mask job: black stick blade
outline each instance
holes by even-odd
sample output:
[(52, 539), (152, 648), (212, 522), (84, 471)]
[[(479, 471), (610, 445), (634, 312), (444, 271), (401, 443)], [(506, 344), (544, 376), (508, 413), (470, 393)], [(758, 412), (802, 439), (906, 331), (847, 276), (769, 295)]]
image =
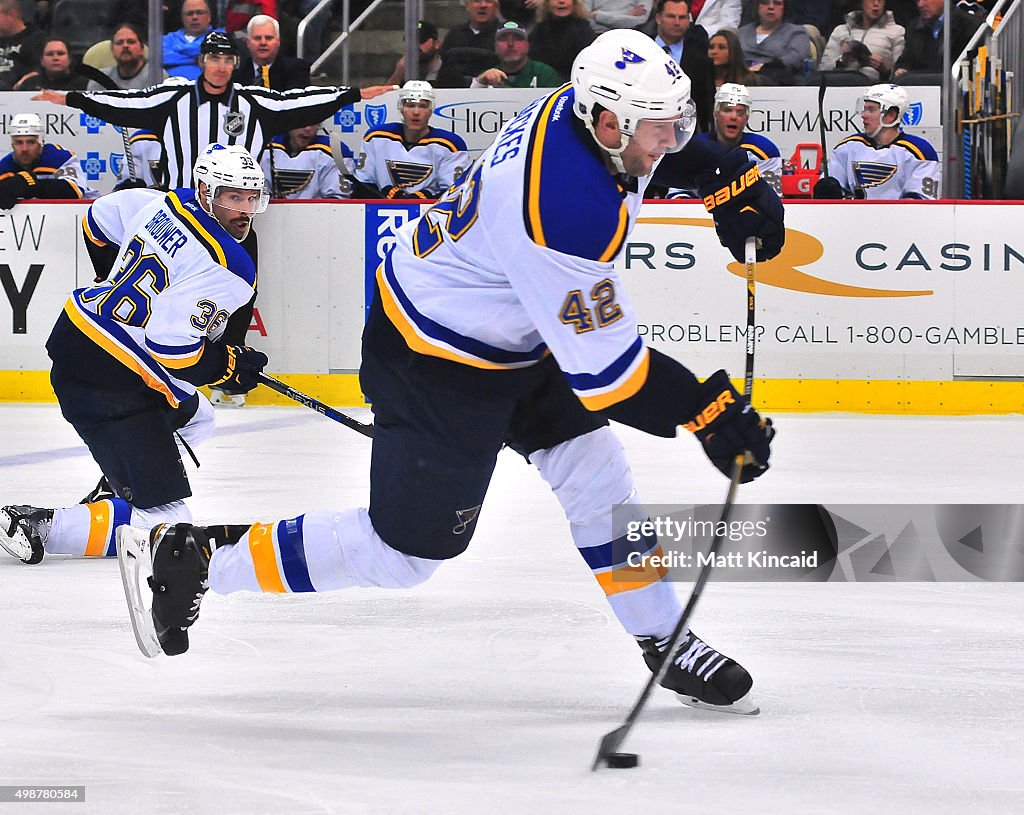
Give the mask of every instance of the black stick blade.
[(619, 752), (619, 748), (623, 742), (628, 732), (629, 728), (624, 725), (609, 732), (602, 738), (591, 769), (594, 771), (607, 764), (608, 759), (611, 755)]

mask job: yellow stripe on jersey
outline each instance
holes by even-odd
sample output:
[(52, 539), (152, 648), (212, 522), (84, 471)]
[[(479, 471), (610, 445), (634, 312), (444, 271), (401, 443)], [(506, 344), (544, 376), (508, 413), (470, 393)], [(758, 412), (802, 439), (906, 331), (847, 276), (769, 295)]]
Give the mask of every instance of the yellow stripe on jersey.
[(759, 158), (763, 160), (767, 160), (770, 158), (766, 152), (758, 146), (756, 145), (744, 142), (740, 144), (740, 148), (755, 154)]
[(88, 221), (88, 215), (82, 217), (83, 232), (88, 240), (95, 245), (101, 247), (105, 247), (109, 245), (108, 243), (97, 238), (91, 230)]
[(858, 142), (869, 146), (873, 146), (873, 143), (866, 137), (860, 134), (856, 134), (840, 141), (836, 146), (838, 146), (850, 142)]
[(278, 563), (275, 543), (273, 537), (276, 524), (262, 524), (256, 523), (250, 529), (248, 543), (257, 580), (262, 591), (273, 593), (286, 593), (286, 589), (282, 580)]
[(152, 357), (163, 366), (170, 369), (181, 369), (193, 366), (198, 363), (206, 348), (205, 341), (196, 352), (186, 356), (176, 356), (170, 357), (161, 355), (152, 350), (147, 348), (150, 355)]
[(459, 152), (459, 148), (451, 141), (442, 137), (430, 137), (420, 140), (416, 145), (437, 144), (445, 146), (452, 152)]
[(902, 139), (896, 139), (894, 143), (905, 148), (917, 158), (922, 161), (926, 160), (925, 156), (919, 147), (918, 147), (908, 140), (900, 138)]
[(381, 294), (383, 308), (389, 319), (402, 336), (410, 349), (418, 353), (460, 363), (473, 367), (490, 370), (508, 370), (511, 366), (506, 366), (458, 354), (447, 348), (437, 346), (420, 336), (416, 328), (400, 307), (385, 278), (382, 266), (378, 267), (377, 276), (378, 288)]
[(387, 138), (396, 141), (403, 142), (404, 140), (402, 135), (396, 134), (386, 131), (372, 131), (364, 137), (363, 141), (368, 142), (375, 138)]
[(333, 150), (331, 146), (326, 144), (318, 143), (314, 143), (316, 144), (311, 144), (305, 149), (310, 150), (317, 150), (325, 153), (328, 155), (333, 156)]
[(586, 396), (576, 392), (579, 399), (588, 410), (599, 411), (625, 400), (636, 394), (644, 385), (648, 376), (650, 360), (648, 347), (644, 346), (641, 351), (642, 358), (633, 373), (613, 390), (590, 396)]
[(598, 259), (601, 262), (610, 262), (618, 253), (626, 236), (628, 225), (628, 211), (624, 201), (620, 206), (618, 215), (619, 217), (617, 225), (611, 241)]
[(532, 154), (530, 158), (530, 167), (527, 174), (528, 188), (526, 192), (528, 204), (527, 209), (529, 220), (529, 225), (533, 240), (540, 246), (547, 246), (544, 234), (540, 211), (541, 175), (541, 166), (544, 141), (551, 112), (559, 99), (572, 89), (567, 88), (561, 92), (553, 94), (546, 102), (537, 118), (536, 130), (532, 143)]
[(163, 394), (165, 398), (172, 407), (178, 407), (179, 402), (166, 383), (153, 374), (148, 368), (124, 348), (108, 337), (83, 314), (73, 299), (69, 299), (65, 306), (65, 312), (78, 329), (105, 351), (142, 378), (147, 386)]
[(655, 550), (642, 560), (642, 565), (633, 567), (627, 566), (595, 573), (595, 577), (603, 590), (609, 596), (628, 591), (644, 588), (659, 581), (668, 574), (668, 569), (664, 566), (653, 567), (648, 558), (663, 558), (663, 550), (659, 544)]
[(223, 249), (218, 242), (192, 214), (182, 204), (176, 193), (170, 192), (167, 197), (175, 211), (197, 231), (197, 236), (218, 263), (227, 269), (227, 259)]
[(84, 195), (76, 184), (68, 179), (64, 178), (59, 180), (64, 180), (72, 189), (75, 193), (78, 199), (83, 199)]
[(84, 556), (89, 557), (104, 557), (106, 552), (113, 521), (112, 503), (108, 499), (87, 505), (90, 515), (89, 531)]

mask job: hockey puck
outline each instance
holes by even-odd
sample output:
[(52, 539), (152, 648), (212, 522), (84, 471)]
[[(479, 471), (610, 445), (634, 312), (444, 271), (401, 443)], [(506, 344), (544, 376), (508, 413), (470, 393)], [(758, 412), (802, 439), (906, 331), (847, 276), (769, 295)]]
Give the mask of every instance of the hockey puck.
[(606, 760), (607, 767), (612, 768), (634, 768), (638, 766), (639, 762), (639, 754), (619, 752), (609, 754)]

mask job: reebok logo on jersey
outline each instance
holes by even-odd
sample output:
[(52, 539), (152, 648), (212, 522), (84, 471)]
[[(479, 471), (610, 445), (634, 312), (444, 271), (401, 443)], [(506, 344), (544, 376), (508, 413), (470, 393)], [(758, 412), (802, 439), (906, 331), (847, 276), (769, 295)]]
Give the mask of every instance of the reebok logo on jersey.
[(683, 426), (691, 432), (695, 433), (704, 429), (708, 426), (723, 413), (725, 412), (729, 404), (735, 404), (735, 400), (730, 390), (724, 390), (714, 401), (709, 404), (692, 420)]
[(741, 176), (703, 199), (704, 206), (708, 212), (740, 195), (761, 179), (760, 170), (756, 164)]

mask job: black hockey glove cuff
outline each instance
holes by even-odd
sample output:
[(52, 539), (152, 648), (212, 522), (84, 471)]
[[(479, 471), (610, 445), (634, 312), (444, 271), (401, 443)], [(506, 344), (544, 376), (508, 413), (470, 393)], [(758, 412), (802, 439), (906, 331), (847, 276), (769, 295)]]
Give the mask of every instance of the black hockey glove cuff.
[(126, 189), (141, 188), (145, 188), (148, 186), (143, 179), (129, 177), (119, 182), (114, 186), (113, 191), (118, 191)]
[(770, 445), (775, 433), (771, 420), (760, 416), (747, 399), (734, 388), (724, 370), (719, 370), (700, 385), (700, 406), (695, 416), (683, 426), (693, 433), (701, 443), (706, 454), (715, 466), (727, 476), (731, 476), (734, 459), (741, 453), (748, 452), (739, 483), (746, 483), (762, 475), (769, 468)]
[(714, 175), (700, 186), (700, 195), (707, 211), (711, 213), (721, 242), (740, 263), (745, 261), (745, 242), (748, 237), (760, 238), (757, 261), (769, 260), (779, 254), (785, 241), (784, 213), (781, 201), (770, 185), (761, 178), (759, 169), (755, 163), (744, 158), (741, 163), (739, 151), (733, 151), (724, 156)]
[(37, 183), (36, 179), (29, 172), (23, 171), (14, 174), (0, 181), (0, 209), (12, 209), (19, 200), (35, 197), (34, 189)]
[(830, 176), (824, 176), (815, 183), (812, 194), (814, 199), (820, 199), (831, 200), (842, 199), (846, 197), (845, 193), (838, 180)]
[(268, 362), (268, 357), (263, 353), (247, 346), (223, 345), (226, 355), (224, 372), (221, 378), (208, 384), (221, 386), (224, 390), (234, 393), (247, 393), (255, 388), (259, 384), (258, 375), (264, 368)]

